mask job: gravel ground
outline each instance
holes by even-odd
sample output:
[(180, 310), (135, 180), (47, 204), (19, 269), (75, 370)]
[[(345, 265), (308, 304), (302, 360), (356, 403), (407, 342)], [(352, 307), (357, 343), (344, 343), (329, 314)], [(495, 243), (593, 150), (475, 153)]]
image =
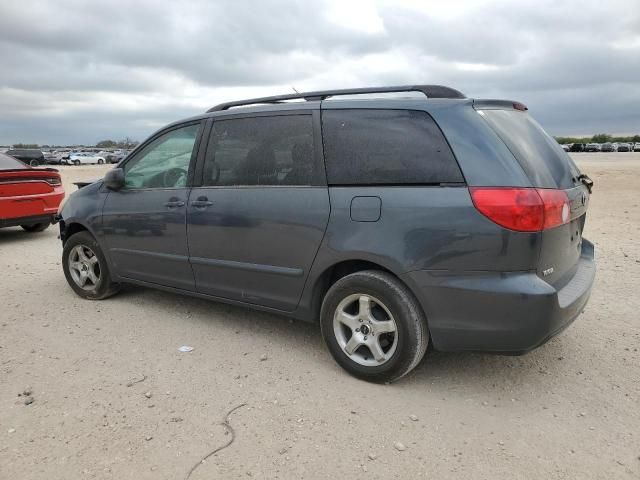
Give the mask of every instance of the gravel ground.
[[(119, 295), (103, 302), (82, 301), (67, 287), (60, 265), (61, 247), (54, 227), (41, 234), (27, 234), (18, 229), (0, 229), (0, 286), (4, 300), (0, 314), (0, 479), (182, 479), (207, 454), (234, 439), (230, 429), (222, 424), (231, 408), (242, 405), (227, 417), (236, 440), (195, 469), (190, 478), (450, 478), (640, 478), (640, 241), (640, 154), (577, 154), (578, 163), (596, 182), (585, 234), (596, 245), (599, 270), (592, 298), (584, 314), (561, 335), (527, 356), (513, 357), (473, 354), (430, 353), (412, 375), (393, 385), (377, 386), (353, 379), (338, 368), (324, 348), (318, 326), (290, 322), (277, 316), (136, 287), (127, 288)], [(62, 167), (68, 191), (72, 180), (101, 177), (104, 167)], [(182, 344), (195, 347), (191, 354), (177, 351)]]

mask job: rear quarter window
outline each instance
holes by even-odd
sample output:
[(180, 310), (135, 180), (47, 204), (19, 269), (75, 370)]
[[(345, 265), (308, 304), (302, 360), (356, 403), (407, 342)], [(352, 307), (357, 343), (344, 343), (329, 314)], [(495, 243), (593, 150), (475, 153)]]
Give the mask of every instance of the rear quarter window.
[(0, 169), (25, 169), (26, 165), (18, 160), (14, 159), (14, 158), (8, 155), (0, 153)]
[(570, 157), (554, 139), (546, 133), (542, 127), (527, 113), (514, 110), (488, 109), (477, 111), (487, 122), (510, 150), (535, 187), (542, 188), (556, 188), (565, 189), (572, 188), (575, 184), (574, 179), (579, 175), (579, 171)]
[(453, 154), (440, 129), (426, 112), (406, 110), (345, 109), (323, 110), (322, 117), (323, 137), (328, 183), (334, 185), (351, 185), (374, 184), (388, 185), (399, 184), (424, 184), (457, 183), (465, 181)]

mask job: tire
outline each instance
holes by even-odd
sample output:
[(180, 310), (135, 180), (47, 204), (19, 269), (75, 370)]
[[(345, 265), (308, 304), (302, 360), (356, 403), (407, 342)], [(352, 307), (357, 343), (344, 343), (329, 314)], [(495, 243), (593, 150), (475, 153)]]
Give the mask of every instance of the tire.
[(97, 164), (100, 165), (104, 164), (104, 160), (100, 159), (98, 159)]
[(48, 223), (36, 223), (38, 224), (22, 225), (21, 224), (21, 228), (22, 228), (27, 232), (33, 233), (36, 232), (41, 232), (47, 229), (52, 224)]
[[(418, 365), (424, 356), (429, 342), (429, 335), (426, 319), (418, 302), (406, 286), (393, 276), (385, 272), (374, 270), (367, 270), (348, 275), (338, 280), (327, 292), (322, 304), (320, 319), (322, 335), (329, 350), (336, 362), (350, 374), (364, 380), (379, 383), (388, 383), (400, 379)], [(362, 344), (349, 355), (348, 351), (352, 339), (355, 345), (368, 340), (369, 344)], [(375, 358), (374, 350), (377, 350), (379, 358)], [(390, 331), (393, 323), (395, 328), (394, 332)], [(346, 318), (348, 325), (341, 322)], [(374, 349), (370, 349), (368, 345), (373, 345)], [(341, 312), (349, 313), (341, 316)]]
[(35, 159), (33, 159), (29, 161), (29, 165), (33, 167), (35, 167), (39, 166), (39, 161)]
[(78, 160), (74, 160), (73, 163), (74, 166), (78, 166), (80, 165), (80, 161)]
[[(108, 298), (119, 291), (120, 285), (112, 282), (107, 262), (99, 244), (89, 232), (81, 231), (71, 236), (66, 242), (63, 249), (62, 262), (64, 273), (67, 281), (76, 294), (83, 298), (91, 300), (100, 300)], [(82, 275), (81, 270), (86, 266), (83, 286), (81, 279)], [(84, 264), (76, 268), (71, 268), (71, 263)], [(80, 249), (84, 252), (85, 258), (78, 256)], [(86, 274), (90, 271), (93, 272), (93, 278)]]

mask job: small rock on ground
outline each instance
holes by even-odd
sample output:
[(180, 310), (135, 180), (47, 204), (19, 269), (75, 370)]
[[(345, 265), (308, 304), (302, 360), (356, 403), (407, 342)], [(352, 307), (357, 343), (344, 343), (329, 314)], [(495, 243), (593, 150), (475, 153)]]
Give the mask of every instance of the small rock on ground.
[(399, 451), (405, 451), (407, 447), (402, 443), (400, 442), (395, 442), (394, 444), (394, 448)]

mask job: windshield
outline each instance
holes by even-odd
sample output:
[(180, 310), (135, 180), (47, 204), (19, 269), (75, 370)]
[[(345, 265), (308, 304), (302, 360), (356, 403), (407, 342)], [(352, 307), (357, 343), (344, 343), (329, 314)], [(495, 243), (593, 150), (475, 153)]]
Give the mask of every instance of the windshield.
[(14, 158), (6, 154), (0, 153), (0, 169), (26, 169), (27, 167), (25, 164)]
[(478, 111), (503, 141), (518, 161), (535, 187), (542, 188), (556, 188), (567, 189), (575, 186), (575, 179), (580, 173), (577, 167), (569, 156), (552, 137), (548, 135), (534, 119), (526, 113), (514, 110), (487, 109)]

